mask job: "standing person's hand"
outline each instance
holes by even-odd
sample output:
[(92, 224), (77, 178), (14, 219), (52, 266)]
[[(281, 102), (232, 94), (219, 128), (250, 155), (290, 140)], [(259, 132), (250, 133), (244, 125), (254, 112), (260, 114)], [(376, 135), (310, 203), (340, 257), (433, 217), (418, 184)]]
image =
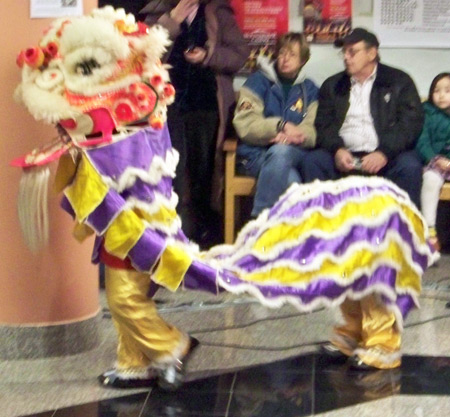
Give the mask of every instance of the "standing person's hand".
[(198, 6), (199, 0), (180, 0), (178, 4), (170, 11), (170, 17), (174, 20), (180, 25), (189, 15), (195, 11)]
[(335, 162), (337, 169), (341, 172), (348, 172), (354, 169), (354, 160), (353, 156), (351, 152), (344, 148), (341, 148), (336, 152), (335, 157)]
[(185, 52), (184, 53), (185, 60), (192, 64), (199, 64), (203, 62), (205, 58), (207, 53), (205, 49), (201, 47), (194, 47), (194, 48)]

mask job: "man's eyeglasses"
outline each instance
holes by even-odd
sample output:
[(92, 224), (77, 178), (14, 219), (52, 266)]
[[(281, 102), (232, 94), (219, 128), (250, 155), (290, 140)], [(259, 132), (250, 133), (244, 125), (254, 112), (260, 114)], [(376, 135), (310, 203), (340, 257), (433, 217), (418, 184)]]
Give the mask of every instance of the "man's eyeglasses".
[(361, 51), (366, 50), (366, 48), (352, 49), (354, 48), (344, 48), (339, 51), (339, 55), (342, 59), (343, 58), (346, 56), (348, 56), (352, 58)]

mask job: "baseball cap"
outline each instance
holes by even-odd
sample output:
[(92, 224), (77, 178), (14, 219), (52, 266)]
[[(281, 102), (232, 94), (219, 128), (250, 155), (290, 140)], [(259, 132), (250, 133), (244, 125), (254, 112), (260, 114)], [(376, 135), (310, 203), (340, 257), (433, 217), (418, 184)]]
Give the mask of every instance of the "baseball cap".
[(369, 46), (379, 47), (379, 42), (376, 36), (372, 33), (363, 28), (355, 28), (345, 36), (334, 41), (334, 45), (337, 47), (341, 47), (344, 45), (349, 45), (357, 43), (361, 41), (365, 41)]

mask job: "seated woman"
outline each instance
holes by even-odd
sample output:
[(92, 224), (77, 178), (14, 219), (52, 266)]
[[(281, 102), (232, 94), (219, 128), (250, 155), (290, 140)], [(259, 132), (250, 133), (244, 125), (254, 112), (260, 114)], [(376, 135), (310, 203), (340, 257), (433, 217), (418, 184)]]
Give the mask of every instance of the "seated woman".
[(310, 80), (303, 77), (301, 70), (310, 58), (310, 50), (303, 34), (291, 32), (284, 35), (278, 40), (275, 53), (276, 61), (272, 62), (263, 57), (258, 58), (260, 69), (249, 77), (241, 89), (233, 123), (241, 142), (237, 149), (238, 163), (237, 169), (243, 174), (257, 178), (256, 192), (251, 217), (256, 217), (261, 211), (272, 206), (284, 191), (293, 183), (302, 183), (302, 178), (300, 172), (302, 163), (310, 148), (314, 147), (316, 136), (314, 121), (317, 109), (318, 87)]

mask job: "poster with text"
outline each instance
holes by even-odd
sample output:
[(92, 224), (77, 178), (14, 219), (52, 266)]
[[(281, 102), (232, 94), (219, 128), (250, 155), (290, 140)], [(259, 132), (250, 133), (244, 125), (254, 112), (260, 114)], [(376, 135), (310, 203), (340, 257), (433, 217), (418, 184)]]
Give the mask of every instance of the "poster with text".
[(380, 40), (382, 47), (441, 48), (450, 48), (450, 0), (374, 0), (374, 29)]
[(271, 58), (273, 54), (275, 44), (278, 36), (287, 32), (289, 23), (289, 0), (230, 0), (236, 15), (236, 20), (251, 48), (251, 54), (245, 65), (243, 72), (251, 72), (255, 69), (257, 57), (263, 55)]
[(346, 35), (351, 30), (352, 14), (352, 0), (304, 0), (302, 13), (304, 26), (304, 32), (307, 38), (310, 43), (333, 43), (336, 39)]

